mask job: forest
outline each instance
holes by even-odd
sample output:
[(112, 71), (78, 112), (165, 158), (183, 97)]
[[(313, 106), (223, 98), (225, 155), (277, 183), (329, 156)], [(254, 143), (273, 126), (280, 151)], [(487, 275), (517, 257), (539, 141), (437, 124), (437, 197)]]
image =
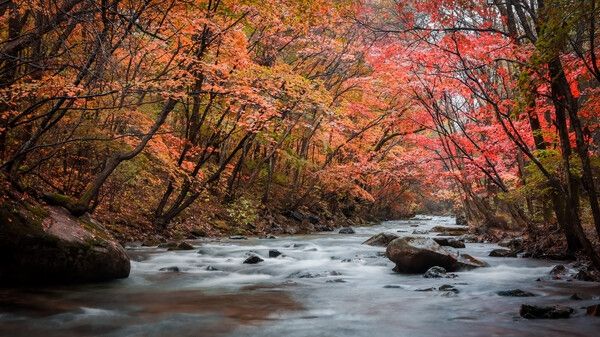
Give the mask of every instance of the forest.
[[(129, 275), (132, 255), (125, 247), (159, 247), (176, 251), (196, 248), (195, 240), (291, 237), (374, 226), (388, 221), (454, 217), (474, 243), (511, 242), (511, 250), (529, 259), (569, 261), (578, 272), (577, 280), (600, 281), (600, 0), (0, 0), (0, 283), (91, 282)], [(85, 245), (101, 246), (106, 255)], [(107, 257), (124, 263), (105, 263)], [(69, 244), (56, 243), (57, 236)]]

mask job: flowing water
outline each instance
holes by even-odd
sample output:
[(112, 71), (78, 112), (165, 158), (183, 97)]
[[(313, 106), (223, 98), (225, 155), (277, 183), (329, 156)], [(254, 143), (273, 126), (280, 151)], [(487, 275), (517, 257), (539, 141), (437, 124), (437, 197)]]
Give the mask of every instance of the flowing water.
[[(385, 222), (376, 226), (355, 229), (357, 234), (324, 233), (267, 239), (196, 241), (197, 250), (170, 252), (156, 248), (131, 249), (132, 271), (128, 279), (102, 284), (63, 288), (0, 290), (0, 336), (14, 337), (93, 336), (289, 336), (369, 336), (599, 336), (600, 318), (585, 316), (584, 306), (600, 303), (600, 283), (553, 280), (547, 274), (557, 262), (520, 258), (492, 258), (486, 256), (497, 245), (472, 243), (460, 250), (489, 262), (489, 267), (459, 273), (455, 279), (427, 279), (419, 275), (403, 275), (392, 272), (393, 264), (381, 254), (385, 248), (360, 245), (371, 235), (386, 231), (408, 236), (415, 230), (426, 230), (437, 225), (452, 226), (454, 219), (446, 217), (422, 217), (410, 220)], [(562, 304), (577, 309), (573, 318), (560, 320), (527, 320), (519, 317), (519, 308), (522, 303), (545, 305)], [(539, 296), (526, 298), (500, 297), (495, 292), (516, 288), (532, 292)], [(251, 251), (264, 258), (264, 262), (252, 265), (242, 263)], [(460, 293), (422, 290), (444, 284), (453, 285)], [(278, 249), (283, 255), (276, 258), (268, 258), (269, 249)], [(177, 266), (180, 272), (165, 272), (158, 269)], [(585, 300), (577, 301), (569, 299), (574, 292)]]

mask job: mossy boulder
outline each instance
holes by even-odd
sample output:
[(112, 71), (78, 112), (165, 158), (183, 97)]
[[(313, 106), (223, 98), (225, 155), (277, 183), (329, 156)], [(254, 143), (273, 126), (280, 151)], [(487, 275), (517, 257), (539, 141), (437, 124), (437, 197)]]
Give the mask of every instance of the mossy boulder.
[(128, 277), (130, 270), (130, 261), (125, 251), (99, 223), (89, 216), (74, 217), (64, 208), (44, 205), (33, 202), (7, 200), (0, 208), (0, 284), (16, 285), (96, 282)]

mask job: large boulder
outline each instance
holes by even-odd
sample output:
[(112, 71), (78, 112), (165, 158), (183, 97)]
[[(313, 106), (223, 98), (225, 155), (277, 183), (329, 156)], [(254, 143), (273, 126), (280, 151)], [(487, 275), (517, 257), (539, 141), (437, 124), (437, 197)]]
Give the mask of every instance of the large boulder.
[(78, 218), (72, 216), (64, 208), (42, 205), (32, 201), (28, 202), (9, 200), (0, 205), (0, 284), (46, 284), (96, 282), (128, 277), (130, 270), (130, 261), (125, 251), (98, 222), (86, 215)]
[(430, 238), (414, 237), (406, 237), (393, 240), (387, 247), (386, 256), (396, 264), (394, 271), (404, 273), (424, 273), (430, 268), (436, 266), (443, 267), (446, 271), (450, 272), (486, 266), (486, 263), (478, 260), (466, 254), (460, 255), (446, 250)]
[(367, 245), (374, 246), (387, 247), (388, 244), (395, 239), (399, 237), (398, 235), (391, 233), (380, 233), (373, 236), (367, 240), (362, 243)]

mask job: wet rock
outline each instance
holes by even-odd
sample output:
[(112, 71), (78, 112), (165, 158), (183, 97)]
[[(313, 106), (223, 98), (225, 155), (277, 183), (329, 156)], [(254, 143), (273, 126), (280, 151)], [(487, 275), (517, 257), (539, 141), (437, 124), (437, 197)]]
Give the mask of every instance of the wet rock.
[(380, 233), (373, 236), (367, 240), (362, 243), (367, 245), (374, 246), (387, 247), (388, 244), (395, 239), (400, 237), (392, 233)]
[(165, 242), (161, 243), (156, 247), (161, 248), (167, 248), (167, 249), (171, 247), (176, 247), (178, 243), (179, 242)]
[(399, 285), (384, 285), (383, 288), (388, 289), (400, 289), (403, 287)]
[(457, 237), (457, 240), (464, 242), (471, 243), (477, 243), (481, 241), (479, 239), (476, 235), (472, 234), (465, 234)]
[(176, 273), (180, 272), (180, 268), (176, 266), (172, 266), (168, 267), (160, 268), (159, 271), (164, 272), (172, 272)]
[(339, 234), (355, 234), (355, 232), (353, 228), (349, 227), (344, 227), (339, 230)]
[(264, 237), (262, 238), (265, 239), (277, 239), (277, 236), (270, 234)]
[(425, 278), (455, 278), (458, 276), (455, 274), (448, 274), (444, 268), (438, 266), (434, 266), (427, 270), (425, 274), (422, 276)]
[(549, 273), (549, 274), (555, 278), (558, 278), (566, 276), (568, 274), (568, 270), (564, 265), (560, 264), (555, 266), (554, 266)]
[(425, 235), (429, 233), (429, 231), (424, 229), (417, 229), (412, 232), (412, 234), (417, 235)]
[(125, 250), (102, 225), (88, 215), (75, 217), (63, 208), (43, 205), (38, 203), (24, 201), (17, 197), (0, 201), (0, 284), (13, 285), (98, 282), (128, 277), (130, 270), (130, 260)]
[(327, 276), (326, 274), (318, 273), (314, 273), (298, 271), (299, 272), (295, 272), (287, 276), (289, 277), (286, 278), (292, 278), (309, 279), (318, 278)]
[(433, 238), (433, 240), (441, 246), (447, 246), (455, 248), (465, 248), (465, 246), (464, 242), (454, 238)]
[(331, 280), (327, 280), (326, 283), (345, 283), (348, 282), (342, 279), (333, 279)]
[(520, 289), (511, 289), (513, 290), (499, 291), (496, 293), (500, 296), (509, 297), (531, 297), (536, 296), (536, 295), (530, 292), (524, 291)]
[(423, 288), (415, 289), (415, 291), (422, 292), (428, 292), (436, 290), (435, 288), (431, 287), (427, 288)]
[(439, 232), (441, 237), (442, 236), (458, 236), (462, 235), (467, 234), (468, 230), (468, 228), (462, 227), (452, 227), (440, 226), (436, 226), (431, 229), (432, 232)]
[(569, 307), (561, 306), (540, 306), (522, 304), (520, 311), (521, 317), (528, 319), (555, 319), (568, 318), (574, 313), (574, 309)]
[(588, 271), (584, 270), (580, 270), (573, 276), (574, 278), (574, 279), (582, 281), (592, 281), (596, 280), (594, 278)]
[(468, 226), (468, 224), (466, 216), (464, 214), (460, 214), (456, 216), (455, 223), (458, 226)]
[(329, 274), (332, 276), (340, 276), (343, 274), (337, 271), (331, 271)]
[(515, 251), (504, 249), (493, 249), (489, 254), (490, 257), (517, 257), (517, 252)]
[(248, 238), (244, 236), (240, 235), (233, 235), (235, 236), (230, 236), (229, 239), (234, 240), (247, 240)]
[(588, 306), (586, 309), (586, 315), (598, 317), (600, 317), (600, 304), (594, 304), (596, 305)]
[(255, 255), (253, 255), (249, 257), (242, 263), (247, 264), (256, 264), (260, 263), (264, 261), (263, 259)]
[(169, 245), (168, 250), (171, 251), (194, 250), (194, 246), (187, 242), (183, 241), (181, 242), (174, 244), (176, 245), (170, 246)]
[[(488, 265), (487, 263), (476, 258), (468, 254), (460, 254), (459, 257), (461, 261), (458, 262), (468, 263), (472, 268), (470, 268), (471, 269), (481, 267), (487, 267)], [(469, 268), (462, 268), (465, 269), (469, 269)]]
[(416, 224), (411, 224), (410, 227), (417, 227), (420, 225)]
[(573, 300), (583, 300), (583, 298), (582, 298), (576, 293), (574, 293), (571, 297), (570, 295), (570, 299)]
[(386, 250), (387, 257), (396, 264), (394, 271), (402, 273), (424, 273), (430, 268), (436, 266), (442, 267), (447, 271), (451, 272), (464, 269), (471, 269), (486, 266), (485, 263), (474, 258), (467, 254), (459, 255), (444, 249), (433, 240), (428, 238), (407, 237), (393, 240), (388, 246)]
[(275, 258), (283, 254), (280, 251), (276, 250), (269, 250), (269, 257), (271, 258)]
[(511, 250), (515, 251), (519, 251), (523, 249), (524, 240), (521, 236), (516, 238), (508, 239), (502, 241), (498, 243), (499, 246), (508, 248)]
[(451, 285), (445, 284), (438, 288), (439, 291), (451, 292), (456, 294), (460, 292), (457, 288)]
[(210, 271), (217, 271), (220, 270), (210, 265), (208, 265), (205, 269), (205, 270)]

